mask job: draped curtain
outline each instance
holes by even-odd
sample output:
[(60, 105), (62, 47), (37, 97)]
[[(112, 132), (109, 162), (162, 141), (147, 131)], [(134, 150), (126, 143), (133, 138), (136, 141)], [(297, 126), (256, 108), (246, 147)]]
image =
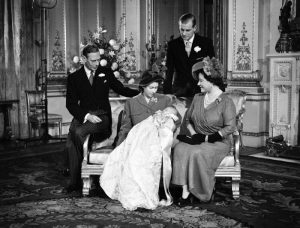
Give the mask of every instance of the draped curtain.
[[(19, 103), (14, 105), (14, 108), (10, 111), (12, 129), (13, 135), (18, 138), (22, 138), (27, 137), (28, 133), (27, 116), (25, 94), (25, 90), (35, 88), (34, 63), (33, 26), (33, 15), (32, 0), (0, 0), (0, 34), (4, 34), (0, 38), (0, 99), (3, 100), (18, 99)], [(1, 118), (0, 125), (3, 126), (3, 118)]]

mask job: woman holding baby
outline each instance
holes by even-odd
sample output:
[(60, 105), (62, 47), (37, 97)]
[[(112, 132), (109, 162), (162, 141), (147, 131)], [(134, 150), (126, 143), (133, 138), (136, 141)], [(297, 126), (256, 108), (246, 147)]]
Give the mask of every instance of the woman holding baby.
[[(168, 188), (171, 176), (171, 165), (170, 156), (173, 139), (173, 134), (180, 120), (178, 117), (176, 109), (172, 108), (172, 100), (169, 96), (157, 93), (158, 87), (163, 80), (157, 73), (149, 71), (145, 71), (139, 84), (140, 94), (126, 101), (120, 130), (118, 134), (117, 146), (109, 156), (105, 164), (103, 173), (100, 180), (100, 185), (109, 197), (120, 201), (123, 207), (129, 210), (135, 210), (139, 208), (154, 209), (159, 205), (170, 205), (172, 201)], [(167, 201), (160, 201), (158, 194), (162, 166), (163, 168), (163, 180)]]

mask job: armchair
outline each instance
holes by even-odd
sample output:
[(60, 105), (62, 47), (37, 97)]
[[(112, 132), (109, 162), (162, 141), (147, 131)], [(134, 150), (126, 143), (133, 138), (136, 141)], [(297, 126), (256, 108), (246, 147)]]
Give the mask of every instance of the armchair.
[(242, 145), (242, 140), (243, 120), (243, 116), (245, 112), (246, 92), (238, 90), (233, 90), (225, 92), (233, 101), (236, 107), (236, 120), (237, 130), (233, 134), (233, 141), (231, 150), (229, 155), (226, 156), (222, 161), (215, 173), (215, 177), (228, 177), (232, 179), (232, 193), (234, 199), (238, 199), (240, 194), (239, 189), (239, 184), (241, 177), (241, 166), (239, 160), (239, 156), (240, 148)]

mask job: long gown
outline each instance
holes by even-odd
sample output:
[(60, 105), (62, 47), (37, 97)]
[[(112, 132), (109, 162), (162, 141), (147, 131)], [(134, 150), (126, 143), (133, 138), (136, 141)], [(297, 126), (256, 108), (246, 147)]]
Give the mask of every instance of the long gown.
[(236, 128), (236, 112), (234, 103), (227, 95), (221, 94), (217, 100), (204, 109), (204, 96), (197, 94), (194, 98), (191, 105), (186, 114), (185, 122), (193, 124), (196, 132), (206, 135), (209, 135), (215, 132), (220, 131), (223, 136), (223, 140), (212, 143), (206, 142), (196, 145), (192, 145), (182, 142), (178, 143), (174, 148), (173, 161), (172, 183), (176, 185), (188, 185), (188, 188), (191, 193), (202, 201), (208, 201), (211, 197), (215, 183), (215, 172), (221, 162), (230, 150), (231, 140), (231, 133), (233, 133)]
[[(124, 208), (130, 210), (134, 210), (138, 208), (154, 209), (160, 205), (168, 205), (172, 204), (172, 198), (168, 189), (171, 177), (171, 163), (170, 156), (173, 139), (173, 132), (176, 127), (172, 118), (157, 118), (154, 114), (136, 125), (132, 128), (124, 141), (111, 152), (104, 166), (104, 171), (100, 178), (100, 185), (108, 196), (112, 199), (119, 200)], [(166, 201), (159, 201), (158, 191), (160, 182), (162, 164), (163, 162), (163, 180), (165, 192), (167, 199)]]

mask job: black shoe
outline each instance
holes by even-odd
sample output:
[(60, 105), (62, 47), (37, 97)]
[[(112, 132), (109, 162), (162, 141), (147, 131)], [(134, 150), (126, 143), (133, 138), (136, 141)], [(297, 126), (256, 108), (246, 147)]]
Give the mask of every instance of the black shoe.
[(81, 192), (82, 190), (82, 186), (78, 185), (71, 185), (67, 186), (66, 188), (64, 188), (62, 192), (65, 194), (69, 194), (73, 192)]
[(179, 199), (176, 203), (177, 206), (182, 207), (189, 206), (193, 205), (195, 200), (194, 196), (190, 193), (188, 197), (185, 199), (181, 197)]

